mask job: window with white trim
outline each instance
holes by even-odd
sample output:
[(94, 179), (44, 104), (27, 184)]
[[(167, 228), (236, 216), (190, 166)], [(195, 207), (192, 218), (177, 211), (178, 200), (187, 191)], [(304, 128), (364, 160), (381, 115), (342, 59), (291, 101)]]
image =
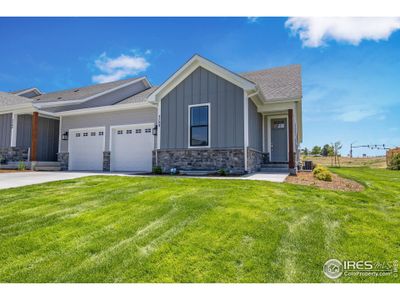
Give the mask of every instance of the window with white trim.
[(190, 129), (189, 127), (190, 133), (190, 147), (205, 147), (209, 146), (209, 105), (202, 105), (200, 106), (195, 106), (189, 107), (190, 111)]

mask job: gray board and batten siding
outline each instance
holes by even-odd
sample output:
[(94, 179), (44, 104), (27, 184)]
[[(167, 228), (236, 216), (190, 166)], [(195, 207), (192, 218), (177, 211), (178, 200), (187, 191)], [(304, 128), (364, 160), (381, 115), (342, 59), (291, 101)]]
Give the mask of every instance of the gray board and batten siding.
[(11, 112), (6, 114), (0, 114), (0, 147), (9, 147), (11, 142), (11, 136), (12, 120), (12, 116)]
[(183, 149), (188, 148), (188, 111), (189, 105), (206, 103), (210, 103), (210, 147), (215, 149), (232, 148), (244, 148), (244, 104), (243, 106), (244, 93), (243, 89), (209, 71), (201, 67), (195, 70), (164, 97), (161, 101), (161, 149)]

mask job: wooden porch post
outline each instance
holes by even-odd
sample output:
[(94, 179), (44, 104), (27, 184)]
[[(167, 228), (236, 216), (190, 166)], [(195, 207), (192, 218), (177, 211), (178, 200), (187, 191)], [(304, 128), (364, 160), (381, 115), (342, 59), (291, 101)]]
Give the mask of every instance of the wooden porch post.
[(38, 130), (38, 118), (39, 120), (38, 112), (33, 112), (32, 121), (32, 130), (31, 149), (31, 161), (36, 161), (37, 157), (37, 148)]
[(293, 147), (293, 109), (288, 109), (288, 121), (289, 139), (289, 169), (294, 169), (295, 167), (295, 163)]

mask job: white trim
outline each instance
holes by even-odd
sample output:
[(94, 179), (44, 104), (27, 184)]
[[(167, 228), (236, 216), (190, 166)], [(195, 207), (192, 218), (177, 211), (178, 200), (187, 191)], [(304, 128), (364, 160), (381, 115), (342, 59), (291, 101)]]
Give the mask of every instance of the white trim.
[(25, 104), (10, 105), (2, 107), (0, 107), (0, 112), (1, 114), (6, 113), (15, 112), (13, 111), (23, 110), (29, 112), (35, 111), (34, 110), (31, 103), (23, 103)]
[[(157, 118), (156, 122), (157, 128), (157, 148), (159, 151), (161, 144), (161, 120), (161, 102), (159, 102), (157, 108)], [(156, 154), (157, 156), (157, 151)]]
[[(59, 138), (58, 149), (58, 153), (62, 152), (61, 151), (62, 135), (62, 116), (60, 116), (59, 125)], [(69, 138), (69, 133), (68, 136)]]
[[(112, 143), (113, 129), (124, 128), (133, 128), (143, 126), (150, 126), (152, 130), (153, 126), (154, 128), (155, 123), (138, 123), (136, 124), (118, 125), (114, 125), (110, 126), (109, 135), (109, 147), (108, 151), (110, 152), (110, 172), (114, 171), (113, 170), (112, 165), (112, 157), (111, 159), (112, 151), (111, 153), (112, 147)], [(153, 143), (153, 147), (154, 149), (154, 145)]]
[(194, 56), (171, 76), (156, 90), (148, 96), (148, 101), (155, 103), (159, 101), (174, 88), (188, 76), (192, 72), (199, 67), (202, 67), (207, 70), (244, 89), (245, 91), (254, 90), (256, 89), (256, 85), (250, 81), (206, 59), (198, 55), (194, 55)]
[[(37, 95), (38, 94), (37, 96), (43, 95), (43, 94), (38, 88), (34, 87), (33, 88), (29, 88), (25, 90), (23, 90), (19, 92), (14, 94), (15, 95), (19, 96), (23, 94), (25, 94), (32, 91), (36, 91)], [(29, 97), (28, 99), (30, 99)]]
[[(128, 86), (136, 83), (140, 81), (145, 80), (146, 84), (150, 86), (151, 88), (151, 85), (149, 81), (148, 81), (146, 77), (140, 77), (140, 78), (107, 90), (91, 96), (81, 99), (73, 100), (61, 101), (49, 102), (35, 103), (31, 103), (36, 107), (40, 108), (47, 107), (52, 107), (63, 106), (71, 104), (79, 104), (96, 98), (105, 95), (114, 91)], [(40, 101), (42, 100), (38, 100), (36, 101)]]
[(80, 109), (56, 113), (57, 116), (68, 116), (86, 114), (99, 113), (116, 111), (123, 110), (135, 109), (146, 108), (155, 107), (154, 104), (150, 104), (150, 103), (145, 102), (143, 103), (137, 103), (119, 104), (107, 106), (96, 107)]
[(262, 152), (265, 153), (265, 116), (266, 115), (262, 114)]
[(249, 100), (246, 92), (244, 92), (244, 167), (245, 171), (248, 171), (248, 164), (247, 149), (249, 145), (249, 125), (248, 112), (248, 108)]
[[(206, 148), (210, 148), (211, 146), (211, 106), (209, 102), (208, 103), (194, 104), (188, 105), (188, 148), (190, 149), (194, 149), (199, 148), (197, 149)], [(208, 106), (208, 145), (206, 146), (191, 146), (190, 135), (190, 131), (191, 127), (190, 122), (191, 117), (190, 112), (192, 107), (200, 107), (203, 106)]]
[(286, 119), (286, 123), (287, 139), (287, 162), (289, 159), (289, 143), (288, 120), (288, 115), (267, 115), (268, 136), (268, 143), (267, 147), (270, 161), (272, 161), (271, 142), (271, 120), (276, 119)]
[(11, 134), (10, 143), (10, 147), (14, 147), (16, 146), (17, 138), (17, 134), (18, 114), (14, 113), (12, 113), (11, 126)]

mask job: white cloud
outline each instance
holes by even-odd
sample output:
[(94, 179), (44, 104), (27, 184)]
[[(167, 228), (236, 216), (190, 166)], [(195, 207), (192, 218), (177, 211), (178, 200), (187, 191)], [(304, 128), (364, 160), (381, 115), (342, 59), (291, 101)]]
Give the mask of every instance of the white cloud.
[(247, 22), (250, 23), (254, 23), (258, 22), (259, 17), (247, 17)]
[(303, 43), (303, 46), (310, 47), (317, 47), (325, 45), (328, 40), (334, 40), (349, 43), (353, 45), (357, 45), (363, 40), (372, 40), (376, 41), (383, 40), (387, 40), (393, 32), (400, 29), (400, 17), (334, 17), (319, 18), (307, 17), (290, 17), (285, 23), (285, 27), (289, 28), (294, 35), (298, 34)]
[(105, 52), (95, 61), (95, 66), (100, 70), (102, 74), (92, 76), (92, 81), (98, 83), (103, 83), (118, 80), (124, 78), (128, 76), (133, 76), (138, 74), (146, 70), (150, 65), (146, 58), (138, 55), (133, 55), (131, 56), (123, 54), (115, 58), (109, 58)]
[(345, 122), (357, 122), (369, 117), (375, 116), (379, 115), (379, 119), (385, 118), (385, 116), (378, 110), (367, 108), (348, 108), (347, 110), (337, 115), (337, 119), (338, 119)]

